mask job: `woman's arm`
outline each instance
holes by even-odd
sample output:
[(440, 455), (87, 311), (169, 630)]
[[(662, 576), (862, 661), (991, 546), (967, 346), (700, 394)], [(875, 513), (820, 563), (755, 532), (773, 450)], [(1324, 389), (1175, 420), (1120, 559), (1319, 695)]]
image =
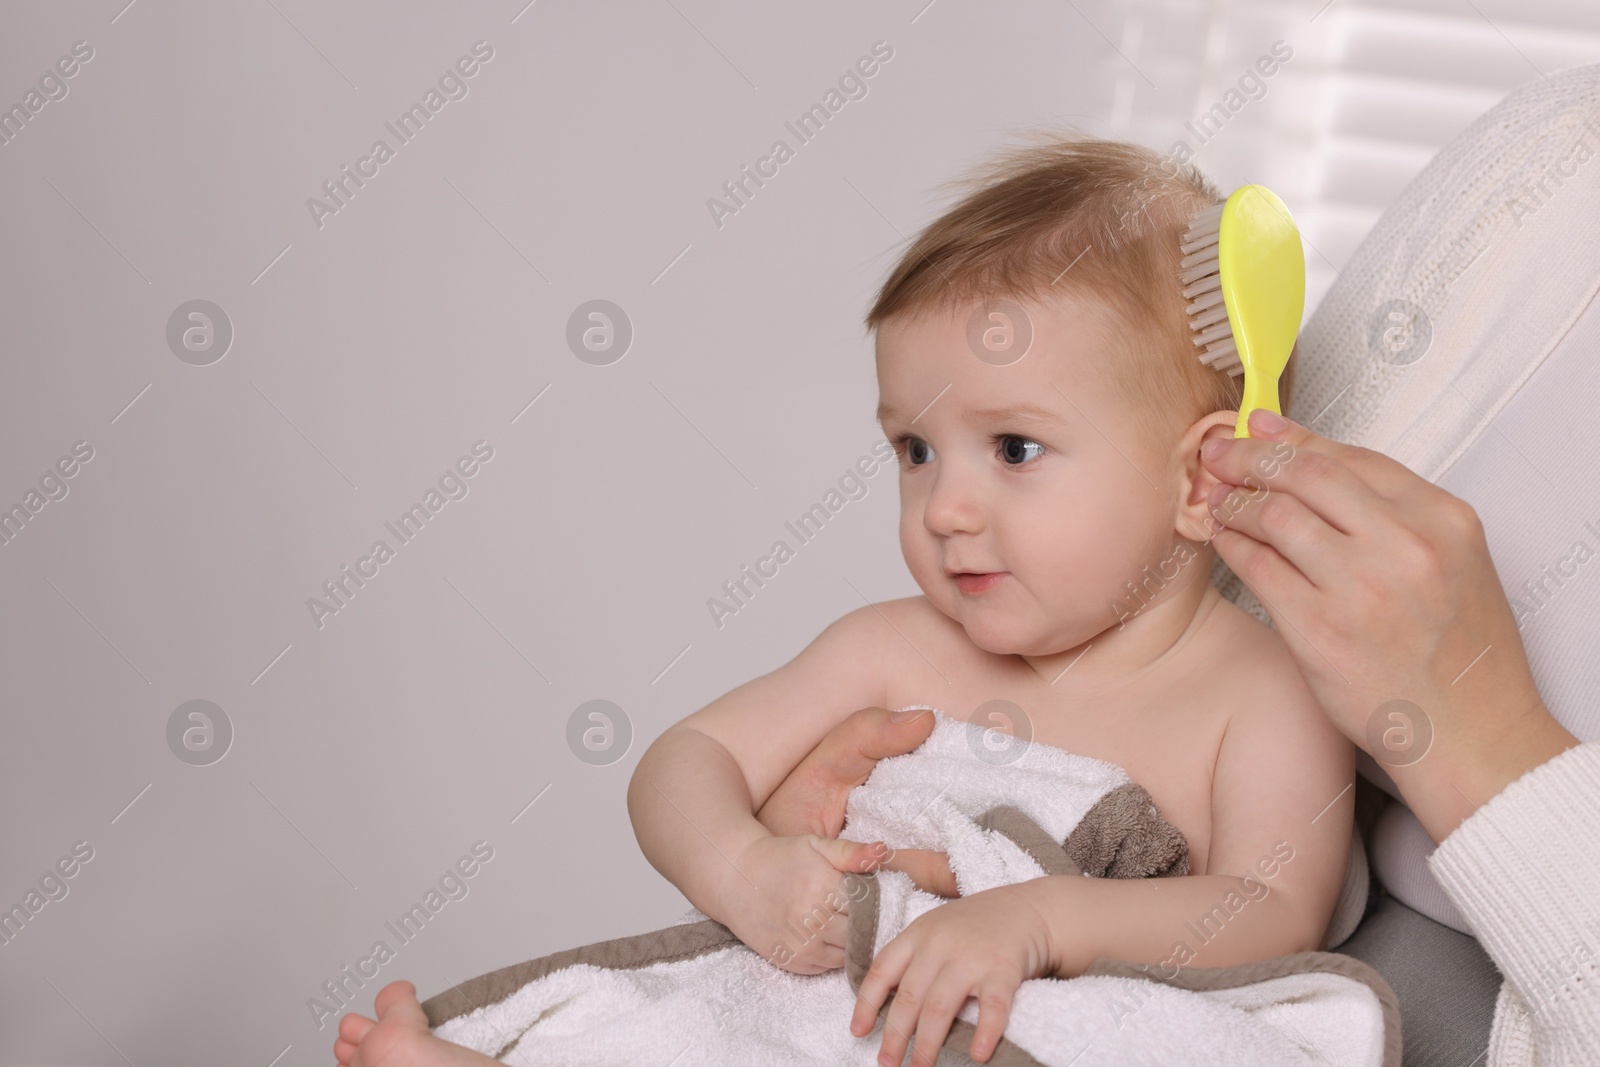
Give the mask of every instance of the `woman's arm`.
[(1259, 410), (1250, 416), (1251, 438), (1236, 439), (1205, 462), (1222, 481), (1245, 485), (1253, 464), (1286, 441), (1295, 451), (1268, 480), (1274, 492), (1232, 513), (1213, 542), (1221, 556), (1266, 606), (1333, 724), (1381, 763), (1438, 846), (1429, 864), (1515, 994), (1507, 1015), (1497, 1014), (1493, 1053), (1507, 1056), (1525, 1035), (1523, 1052), (1547, 1067), (1600, 1063), (1600, 790), (1600, 744), (1580, 745), (1552, 716), (1537, 691), (1501, 580), (1495, 571), (1478, 517), (1470, 506), (1380, 453), (1327, 440), (1286, 419), (1275, 429)]
[(1600, 826), (1600, 742), (1570, 748), (1510, 783), (1459, 825), (1436, 849), (1428, 861), (1431, 871), (1470, 924), (1518, 998), (1511, 1027), (1527, 1028), (1542, 1065), (1600, 1064), (1600, 852), (1594, 848), (1595, 827)]

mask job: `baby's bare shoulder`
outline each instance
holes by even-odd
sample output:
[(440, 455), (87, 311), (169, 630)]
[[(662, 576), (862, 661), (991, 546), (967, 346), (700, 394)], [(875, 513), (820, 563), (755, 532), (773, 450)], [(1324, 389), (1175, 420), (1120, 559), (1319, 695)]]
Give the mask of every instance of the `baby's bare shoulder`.
[(1248, 675), (1263, 682), (1281, 684), (1287, 680), (1304, 682), (1293, 657), (1279, 632), (1224, 597), (1220, 597), (1210, 620), (1210, 645), (1225, 651), (1232, 648), (1232, 667), (1246, 666)]
[(1281, 633), (1225, 598), (1216, 609), (1215, 658), (1222, 667), (1216, 678), (1225, 697), (1230, 736), (1237, 738), (1244, 729), (1270, 732), (1273, 736), (1317, 753), (1340, 747), (1344, 739), (1328, 719)]
[(674, 725), (672, 729), (694, 729), (721, 744), (744, 772), (752, 798), (760, 804), (828, 732), (859, 709), (886, 705), (888, 690), (884, 652), (908, 609), (891, 601), (884, 604), (869, 604), (843, 615), (822, 629), (794, 658), (763, 675), (739, 685)]
[(1230, 720), (1251, 720), (1267, 715), (1277, 720), (1278, 727), (1324, 739), (1333, 731), (1281, 633), (1223, 597), (1213, 614), (1208, 657), (1215, 667), (1212, 677), (1217, 692), (1223, 697)]
[(852, 620), (852, 624), (862, 631), (870, 631), (883, 642), (877, 646), (877, 651), (892, 655), (896, 644), (918, 643), (919, 639), (946, 640), (951, 636), (952, 628), (958, 633), (962, 632), (959, 625), (938, 609), (923, 595), (918, 595), (872, 603), (850, 613), (839, 621)]
[(880, 648), (891, 677), (915, 677), (927, 666), (928, 656), (939, 662), (949, 662), (970, 655), (974, 648), (961, 625), (934, 605), (926, 596), (921, 594), (874, 604), (871, 608), (879, 613), (884, 641)]

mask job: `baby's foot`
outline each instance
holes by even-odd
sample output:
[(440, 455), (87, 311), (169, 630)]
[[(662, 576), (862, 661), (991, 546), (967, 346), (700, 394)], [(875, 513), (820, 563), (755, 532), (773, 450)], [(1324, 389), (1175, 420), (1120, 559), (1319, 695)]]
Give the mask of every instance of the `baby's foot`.
[(497, 1061), (465, 1047), (433, 1036), (415, 994), (415, 988), (409, 981), (397, 980), (381, 989), (375, 999), (376, 1021), (354, 1013), (341, 1017), (334, 1051), (340, 1067), (499, 1067)]

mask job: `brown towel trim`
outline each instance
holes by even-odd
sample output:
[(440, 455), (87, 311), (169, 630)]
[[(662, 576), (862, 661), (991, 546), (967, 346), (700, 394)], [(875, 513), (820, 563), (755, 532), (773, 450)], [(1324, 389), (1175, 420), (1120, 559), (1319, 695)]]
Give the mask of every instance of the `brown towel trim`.
[(724, 924), (708, 919), (565, 950), (495, 970), (451, 987), (421, 1003), (431, 1029), (451, 1019), (505, 999), (527, 984), (554, 972), (580, 963), (615, 969), (634, 969), (658, 963), (685, 960), (742, 943)]
[(1083, 868), (1071, 858), (1068, 852), (1032, 819), (1020, 810), (1010, 805), (998, 805), (987, 810), (974, 821), (982, 828), (1002, 833), (1026, 853), (1049, 875), (1083, 875)]

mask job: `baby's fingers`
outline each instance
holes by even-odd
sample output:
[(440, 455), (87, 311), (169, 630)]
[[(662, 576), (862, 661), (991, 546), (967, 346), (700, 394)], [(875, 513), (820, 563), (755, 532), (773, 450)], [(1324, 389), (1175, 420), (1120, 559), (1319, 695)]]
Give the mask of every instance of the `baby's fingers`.
[(911, 954), (903, 932), (888, 943), (877, 955), (863, 977), (849, 1027), (851, 1033), (858, 1037), (871, 1033), (878, 1013), (889, 992), (899, 981), (910, 961)]
[(996, 1049), (1009, 1019), (1009, 1011), (1014, 993), (1012, 987), (1005, 985), (983, 985), (978, 989), (979, 1011), (979, 1020), (969, 1054), (971, 1059), (985, 1063)]
[(911, 1067), (933, 1067), (957, 1013), (961, 1010), (972, 991), (971, 981), (954, 968), (948, 966), (927, 992), (917, 1022)]

